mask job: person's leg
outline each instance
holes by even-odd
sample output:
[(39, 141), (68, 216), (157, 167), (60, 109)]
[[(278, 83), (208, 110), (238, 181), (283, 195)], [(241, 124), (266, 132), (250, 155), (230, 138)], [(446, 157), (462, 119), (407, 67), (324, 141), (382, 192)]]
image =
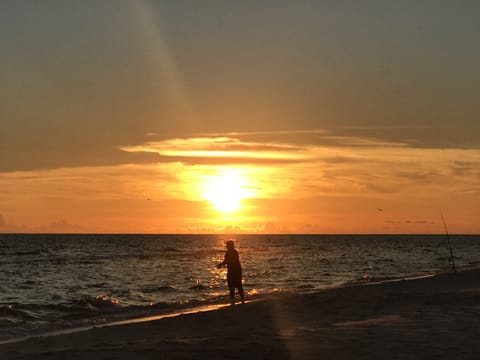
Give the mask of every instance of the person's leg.
[(242, 303), (246, 302), (245, 301), (244, 294), (243, 286), (240, 282), (239, 288), (238, 286), (238, 291), (241, 298)]
[(230, 303), (233, 304), (234, 304), (235, 300), (234, 301), (235, 293), (235, 289), (232, 285), (231, 287), (229, 287)]

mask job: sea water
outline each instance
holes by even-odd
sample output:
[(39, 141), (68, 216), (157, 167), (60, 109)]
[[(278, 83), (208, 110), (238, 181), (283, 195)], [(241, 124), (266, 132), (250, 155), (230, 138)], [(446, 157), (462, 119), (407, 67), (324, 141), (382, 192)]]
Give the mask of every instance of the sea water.
[[(0, 340), (60, 329), (100, 324), (121, 319), (165, 313), (205, 305), (227, 302), (226, 269), (218, 269), (214, 266), (223, 260), (226, 239), (234, 239), (243, 267), (244, 287), (248, 298), (253, 299), (279, 293), (312, 291), (353, 283), (363, 283), (452, 271), (449, 246), (446, 235), (121, 235), (3, 234), (0, 238)], [(457, 235), (449, 236), (458, 269), (480, 267), (480, 235)]]

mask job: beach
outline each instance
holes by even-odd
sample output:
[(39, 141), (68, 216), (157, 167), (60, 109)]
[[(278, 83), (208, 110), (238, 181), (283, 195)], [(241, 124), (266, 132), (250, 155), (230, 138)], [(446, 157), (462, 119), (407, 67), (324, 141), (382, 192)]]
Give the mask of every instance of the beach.
[(314, 1), (85, 0), (69, 1), (0, 1), (0, 360), (257, 360), (354, 360), (480, 360), (480, 83), (478, 34), (480, 25), (480, 1)]
[(240, 305), (220, 307), (214, 310), (193, 312), (151, 321), (95, 328), (73, 333), (34, 338), (0, 345), (0, 359), (203, 359), (431, 359), (478, 359), (480, 355), (477, 330), (480, 317), (480, 270), (470, 270), (461, 272), (439, 274), (435, 276), (378, 283), (345, 286), (301, 295), (284, 294)]

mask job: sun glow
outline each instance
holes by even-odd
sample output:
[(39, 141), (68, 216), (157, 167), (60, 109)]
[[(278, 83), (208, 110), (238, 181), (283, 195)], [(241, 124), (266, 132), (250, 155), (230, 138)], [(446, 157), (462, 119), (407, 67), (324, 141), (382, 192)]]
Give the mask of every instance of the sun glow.
[(242, 200), (253, 196), (253, 192), (249, 187), (249, 183), (248, 178), (236, 171), (225, 171), (206, 179), (203, 188), (203, 197), (211, 203), (215, 209), (223, 213), (232, 213), (242, 209)]

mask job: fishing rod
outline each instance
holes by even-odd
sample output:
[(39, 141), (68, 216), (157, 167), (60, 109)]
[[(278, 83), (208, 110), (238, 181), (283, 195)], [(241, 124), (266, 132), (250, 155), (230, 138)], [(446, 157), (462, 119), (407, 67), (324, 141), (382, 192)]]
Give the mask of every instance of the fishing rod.
[(449, 246), (450, 256), (449, 261), (451, 261), (454, 273), (456, 273), (455, 259), (452, 248), (449, 234), (445, 219), (443, 214), (440, 210), (440, 212), (444, 226), (447, 238), (448, 246)]

